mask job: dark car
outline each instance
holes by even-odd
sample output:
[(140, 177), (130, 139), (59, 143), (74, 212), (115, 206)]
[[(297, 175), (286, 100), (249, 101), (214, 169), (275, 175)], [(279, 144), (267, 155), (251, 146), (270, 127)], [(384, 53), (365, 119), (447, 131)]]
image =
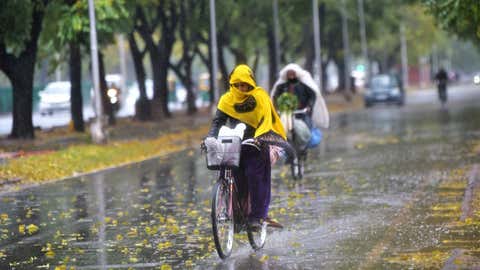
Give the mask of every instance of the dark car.
[(371, 78), (365, 90), (364, 99), (365, 107), (370, 107), (377, 103), (395, 104), (399, 106), (403, 106), (405, 97), (404, 90), (399, 80), (396, 76), (387, 74), (379, 74), (371, 77)]

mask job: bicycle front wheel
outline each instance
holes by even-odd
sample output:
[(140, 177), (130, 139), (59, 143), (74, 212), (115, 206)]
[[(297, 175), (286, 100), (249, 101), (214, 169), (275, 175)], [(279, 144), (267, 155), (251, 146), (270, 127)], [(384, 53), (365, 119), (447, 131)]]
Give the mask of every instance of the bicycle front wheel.
[(232, 195), (227, 185), (220, 181), (218, 181), (214, 187), (212, 197), (212, 207), (211, 216), (213, 235), (216, 249), (219, 256), (223, 259), (227, 258), (231, 253), (233, 245), (234, 229), (234, 222), (232, 204)]

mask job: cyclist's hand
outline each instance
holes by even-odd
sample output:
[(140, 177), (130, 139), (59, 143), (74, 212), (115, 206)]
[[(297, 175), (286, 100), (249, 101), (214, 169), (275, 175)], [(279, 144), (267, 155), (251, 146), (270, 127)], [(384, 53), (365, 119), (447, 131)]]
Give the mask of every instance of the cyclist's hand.
[(205, 152), (206, 152), (207, 148), (205, 144), (205, 140), (202, 140), (200, 144), (200, 149), (202, 153)]
[(211, 140), (212, 138), (215, 139), (214, 137), (205, 137), (202, 141), (200, 145), (200, 147), (202, 152), (206, 152), (207, 150), (207, 146), (205, 142), (208, 140)]

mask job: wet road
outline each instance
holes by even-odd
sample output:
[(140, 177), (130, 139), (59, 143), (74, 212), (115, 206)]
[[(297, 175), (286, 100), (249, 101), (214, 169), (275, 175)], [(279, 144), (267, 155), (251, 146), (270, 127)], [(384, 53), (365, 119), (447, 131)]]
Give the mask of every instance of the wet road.
[(478, 224), (459, 224), (464, 187), (473, 164), (480, 163), (480, 157), (472, 150), (480, 144), (480, 90), (471, 86), (461, 88), (450, 96), (448, 109), (442, 111), (434, 96), (427, 95), (408, 101), (404, 108), (380, 106), (364, 111), (336, 116), (321, 146), (310, 153), (305, 179), (296, 182), (292, 180), (286, 167), (276, 167), (273, 174), (271, 214), (286, 227), (282, 231), (271, 231), (264, 249), (256, 253), (250, 249), (245, 233), (237, 238), (231, 258), (222, 262), (214, 251), (209, 220), (210, 194), (215, 174), (205, 169), (204, 159), (194, 150), (97, 174), (44, 185), (0, 196), (0, 269), (54, 269), (60, 267), (79, 269), (254, 269), (397, 269), (446, 268), (448, 260), (467, 255), (473, 265), (480, 265)]

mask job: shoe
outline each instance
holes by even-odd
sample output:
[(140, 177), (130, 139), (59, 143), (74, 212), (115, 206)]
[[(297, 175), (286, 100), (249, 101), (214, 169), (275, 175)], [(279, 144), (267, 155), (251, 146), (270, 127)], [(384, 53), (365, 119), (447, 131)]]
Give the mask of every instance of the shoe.
[(273, 219), (269, 217), (266, 218), (267, 226), (270, 227), (274, 228), (283, 229), (284, 227), (284, 226), (274, 219)]

